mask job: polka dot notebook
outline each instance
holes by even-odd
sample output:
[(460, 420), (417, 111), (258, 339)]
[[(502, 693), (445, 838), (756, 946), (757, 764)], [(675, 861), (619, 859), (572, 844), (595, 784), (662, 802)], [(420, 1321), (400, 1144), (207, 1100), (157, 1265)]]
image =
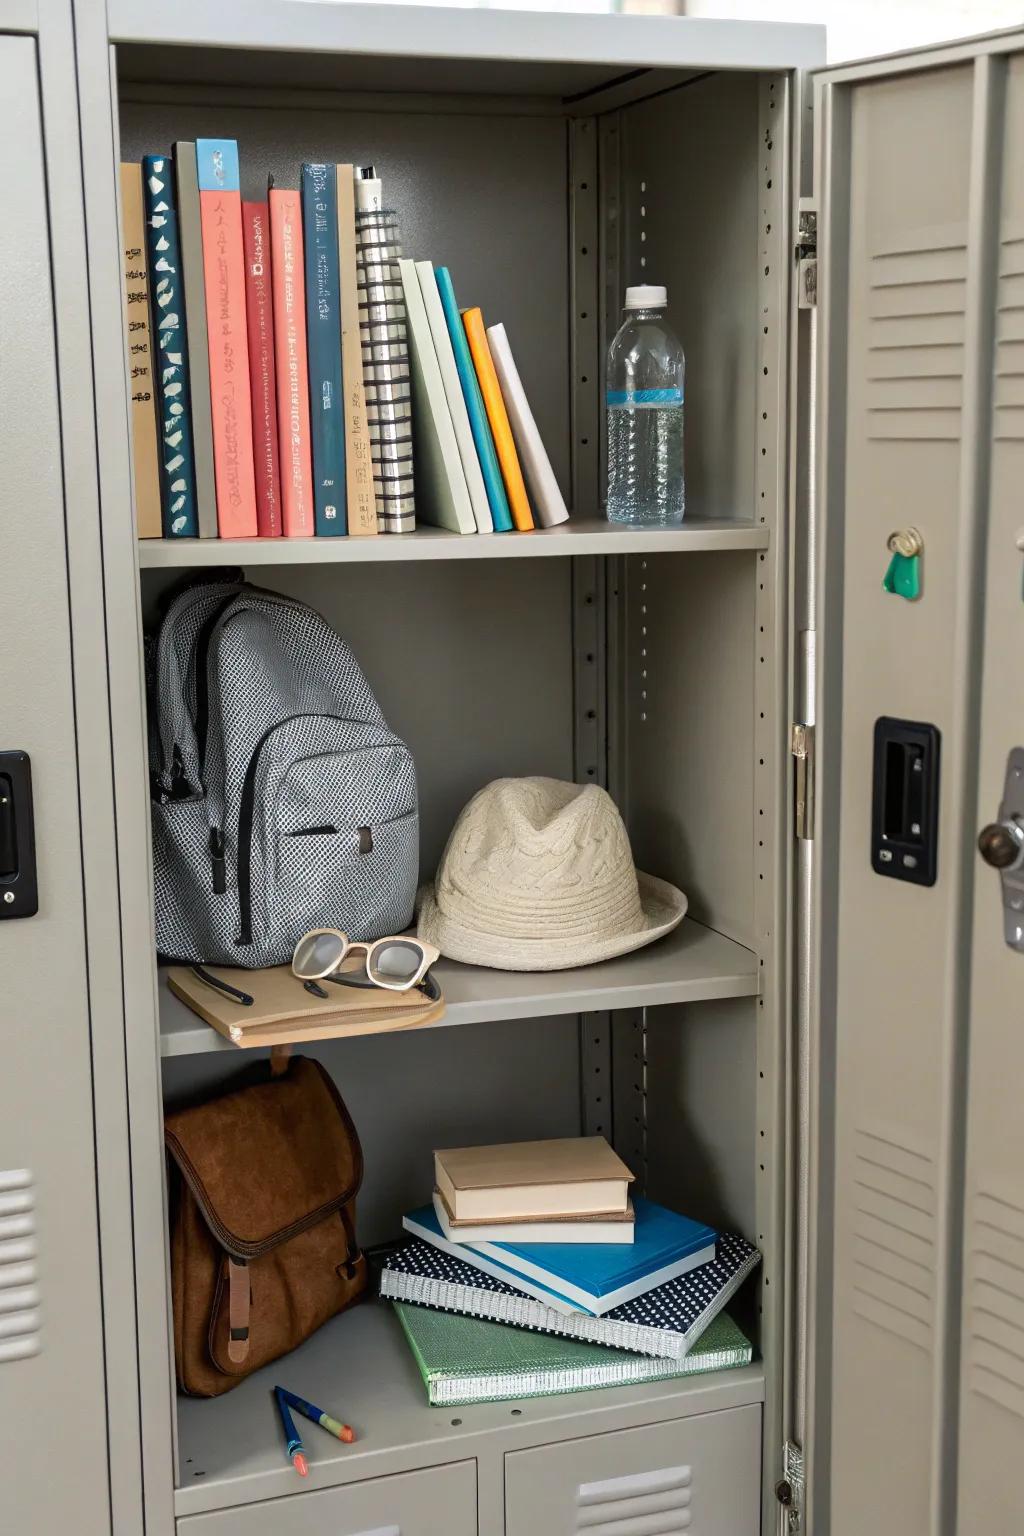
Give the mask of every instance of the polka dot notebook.
[(388, 1258), (381, 1276), (382, 1297), (596, 1343), (666, 1359), (681, 1360), (759, 1262), (761, 1254), (737, 1234), (719, 1234), (715, 1259), (618, 1307), (600, 1318), (580, 1312), (561, 1313), (464, 1261), (453, 1257), (416, 1238)]

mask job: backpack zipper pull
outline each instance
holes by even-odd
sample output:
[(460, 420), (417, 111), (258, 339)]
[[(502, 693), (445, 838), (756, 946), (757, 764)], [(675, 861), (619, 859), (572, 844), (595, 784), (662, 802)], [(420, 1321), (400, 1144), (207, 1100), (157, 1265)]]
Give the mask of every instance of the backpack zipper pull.
[(226, 890), (225, 846), (222, 830), (218, 828), (212, 828), (210, 835), (210, 849), (212, 868), (212, 885), (213, 893), (217, 895), (225, 894)]

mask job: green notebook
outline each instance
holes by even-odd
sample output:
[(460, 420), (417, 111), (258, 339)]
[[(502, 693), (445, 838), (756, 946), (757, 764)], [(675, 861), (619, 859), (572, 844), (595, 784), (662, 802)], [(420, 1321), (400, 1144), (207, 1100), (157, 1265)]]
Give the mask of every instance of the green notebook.
[(394, 1306), (424, 1380), (430, 1406), (448, 1406), (567, 1393), (624, 1384), (642, 1383), (746, 1365), (752, 1360), (752, 1346), (735, 1322), (725, 1312), (716, 1317), (681, 1361), (656, 1358), (395, 1301)]

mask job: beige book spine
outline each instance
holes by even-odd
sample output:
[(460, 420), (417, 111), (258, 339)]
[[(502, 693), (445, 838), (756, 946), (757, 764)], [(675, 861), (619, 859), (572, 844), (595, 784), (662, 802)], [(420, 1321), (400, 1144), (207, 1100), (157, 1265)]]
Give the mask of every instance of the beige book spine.
[(364, 386), (357, 285), (354, 167), (350, 164), (339, 164), (336, 169), (337, 185), (342, 382), (345, 407), (346, 485), (348, 534), (358, 536), (376, 535), (379, 530), (373, 480), (373, 465)]
[(133, 473), (137, 530), (139, 538), (160, 538), (162, 531), (155, 391), (152, 363), (149, 293), (141, 164), (121, 163), (120, 170), (128, 363), (131, 407)]

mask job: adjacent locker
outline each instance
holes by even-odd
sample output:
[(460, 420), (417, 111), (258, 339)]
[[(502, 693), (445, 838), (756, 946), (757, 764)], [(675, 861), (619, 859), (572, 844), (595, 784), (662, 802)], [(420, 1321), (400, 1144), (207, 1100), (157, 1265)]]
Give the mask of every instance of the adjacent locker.
[[(80, 1536), (110, 1536), (110, 1515), (82, 876), (60, 425), (36, 40), (0, 34), (0, 180), (8, 203), (0, 227), (0, 424), (0, 536), (4, 542), (0, 568), (0, 750), (18, 749), (31, 759), (39, 914), (0, 921), (3, 1065), (0, 1071), (0, 1496), (0, 1524), (4, 1531), (75, 1532)], [(7, 836), (3, 867), (10, 892), (12, 867), (28, 858), (28, 838), (22, 823), (15, 848)], [(8, 776), (0, 787), (20, 798), (25, 787)]]
[[(1010, 1532), (1024, 1527), (1024, 1115), (1024, 953), (1006, 944), (1002, 880), (978, 855), (975, 863), (965, 1192), (958, 1531)], [(1024, 403), (1024, 54), (992, 64), (993, 92), (1005, 96), (1005, 126), (1002, 133), (1001, 206), (993, 260), (994, 370), (990, 431), (991, 472), (986, 573), (977, 827), (994, 822), (1003, 798), (1010, 752), (1024, 747)], [(1017, 802), (1024, 806), (1024, 773)]]
[[(827, 314), (832, 418), (827, 425), (829, 538), (839, 538), (842, 590), (825, 591), (822, 619), (827, 646), (841, 630), (841, 677), (822, 701), (821, 720), (840, 723), (838, 837), (836, 878), (834, 1196), (830, 1502), (832, 1536), (859, 1536), (867, 1527), (890, 1536), (936, 1536), (949, 1529), (955, 1458), (956, 1260), (966, 954), (963, 926), (973, 827), (973, 710), (979, 598), (972, 572), (983, 518), (975, 481), (978, 393), (986, 361), (980, 348), (985, 229), (978, 215), (984, 150), (975, 62), (952, 59), (941, 67), (865, 77), (833, 87), (829, 200), (825, 259), (840, 276), (821, 299)], [(926, 817), (914, 811), (895, 833), (911, 790), (880, 803), (885, 842), (872, 818), (878, 764), (901, 762), (902, 744), (876, 752), (876, 724), (884, 717), (916, 723), (938, 759), (937, 878), (927, 885)], [(924, 538), (917, 600), (884, 589), (891, 534), (913, 526)]]

